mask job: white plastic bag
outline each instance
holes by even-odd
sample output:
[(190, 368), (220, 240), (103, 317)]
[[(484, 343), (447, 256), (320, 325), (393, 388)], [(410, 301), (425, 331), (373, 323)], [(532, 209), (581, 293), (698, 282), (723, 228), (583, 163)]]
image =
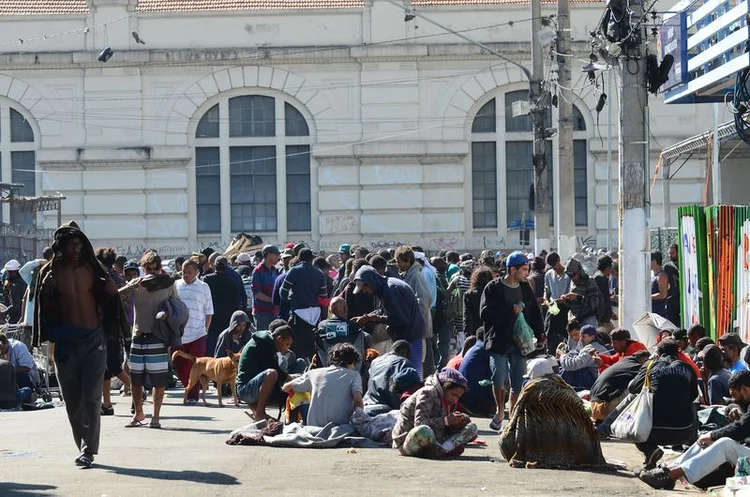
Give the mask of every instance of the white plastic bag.
[(650, 390), (650, 385), (649, 376), (653, 360), (647, 368), (643, 387), (641, 391), (636, 397), (620, 414), (611, 426), (611, 432), (616, 438), (636, 443), (641, 443), (646, 441), (649, 437), (651, 432), (653, 421), (653, 395)]

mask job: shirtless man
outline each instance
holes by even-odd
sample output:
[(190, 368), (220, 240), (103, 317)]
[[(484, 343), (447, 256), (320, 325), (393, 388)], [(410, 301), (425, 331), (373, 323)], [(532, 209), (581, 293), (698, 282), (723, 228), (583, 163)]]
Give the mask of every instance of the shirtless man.
[(106, 366), (106, 335), (115, 335), (122, 332), (119, 322), (119, 300), (116, 286), (96, 259), (91, 244), (75, 223), (64, 225), (55, 232), (55, 241), (52, 247), (55, 252), (51, 262), (43, 267), (40, 271), (36, 294), (37, 326), (34, 331), (34, 344), (39, 346), (47, 340), (55, 344), (54, 356), (58, 377), (74, 439), (81, 453), (74, 463), (85, 468), (91, 467), (99, 446), (102, 385)]

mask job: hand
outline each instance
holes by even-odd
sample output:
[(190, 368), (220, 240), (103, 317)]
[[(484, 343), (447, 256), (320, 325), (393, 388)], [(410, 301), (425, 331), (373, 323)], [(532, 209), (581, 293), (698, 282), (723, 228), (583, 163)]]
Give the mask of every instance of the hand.
[[(469, 423), (469, 418), (465, 413), (453, 412), (447, 416), (448, 426), (461, 426)], [(468, 420), (465, 423), (464, 420)]]
[(709, 446), (714, 442), (711, 436), (710, 432), (702, 435), (697, 439), (697, 442), (700, 447), (704, 448)]
[(545, 297), (541, 297), (537, 299), (537, 303), (540, 305), (546, 305), (546, 300), (543, 298)]
[(602, 358), (598, 355), (594, 355), (593, 358), (593, 359), (595, 363), (598, 367), (601, 367), (603, 362)]
[(515, 304), (513, 307), (514, 314), (516, 315), (522, 312), (523, 310), (523, 306)]
[(370, 316), (364, 315), (365, 316), (361, 316), (353, 318), (352, 321), (358, 325), (363, 325), (368, 323), (370, 319)]
[(741, 410), (737, 407), (732, 407), (727, 414), (727, 419), (731, 422), (733, 422), (739, 420), (742, 415), (742, 414)]

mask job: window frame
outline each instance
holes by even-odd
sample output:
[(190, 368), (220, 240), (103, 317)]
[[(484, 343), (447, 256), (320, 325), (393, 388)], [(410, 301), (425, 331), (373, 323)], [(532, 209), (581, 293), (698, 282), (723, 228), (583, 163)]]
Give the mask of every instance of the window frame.
[[(12, 183), (16, 182), (18, 178), (14, 178), (13, 155), (17, 153), (33, 153), (33, 185), (30, 190), (22, 191), (20, 195), (29, 196), (34, 196), (38, 195), (40, 184), (39, 170), (37, 166), (37, 149), (39, 142), (40, 131), (31, 117), (28, 111), (12, 100), (0, 98), (0, 181)], [(32, 141), (12, 141), (11, 116), (11, 109), (24, 119), (32, 135)], [(16, 214), (0, 205), (0, 221), (7, 223), (21, 224), (25, 226), (30, 222), (34, 227), (39, 221), (33, 215), (23, 216), (21, 220), (16, 219)]]

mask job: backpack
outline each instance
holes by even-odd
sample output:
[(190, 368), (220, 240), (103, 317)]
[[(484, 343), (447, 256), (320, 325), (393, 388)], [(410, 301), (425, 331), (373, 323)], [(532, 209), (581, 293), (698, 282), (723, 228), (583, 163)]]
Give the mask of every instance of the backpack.
[(453, 289), (448, 292), (445, 299), (443, 301), (444, 309), (443, 309), (446, 322), (450, 322), (463, 316), (463, 310), (464, 304), (463, 299), (463, 295), (457, 284)]

